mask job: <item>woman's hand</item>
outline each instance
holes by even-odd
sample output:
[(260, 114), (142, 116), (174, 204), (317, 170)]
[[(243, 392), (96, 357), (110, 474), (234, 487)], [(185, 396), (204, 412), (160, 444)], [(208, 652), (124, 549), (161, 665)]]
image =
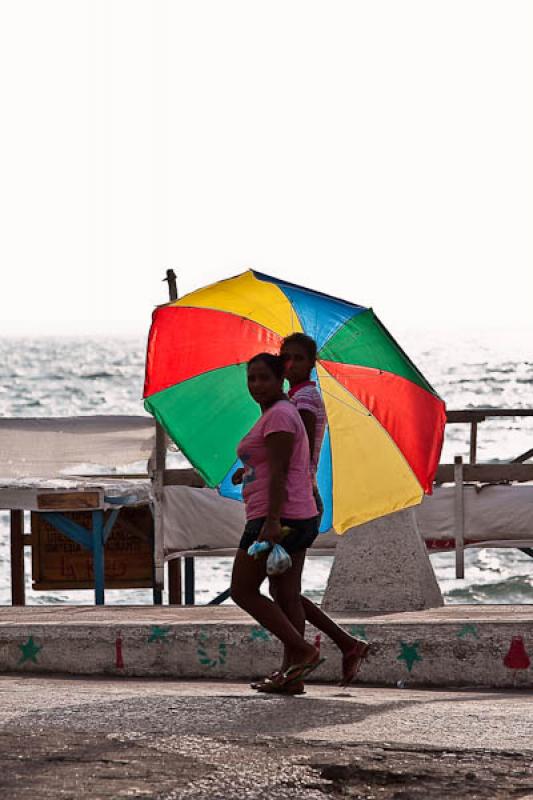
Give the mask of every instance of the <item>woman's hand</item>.
[(244, 471), (245, 471), (243, 467), (239, 467), (233, 474), (231, 479), (234, 486), (242, 483), (243, 479)]
[(274, 544), (278, 543), (282, 540), (281, 529), (281, 524), (279, 519), (269, 519), (267, 518), (256, 541), (263, 541), (267, 540)]

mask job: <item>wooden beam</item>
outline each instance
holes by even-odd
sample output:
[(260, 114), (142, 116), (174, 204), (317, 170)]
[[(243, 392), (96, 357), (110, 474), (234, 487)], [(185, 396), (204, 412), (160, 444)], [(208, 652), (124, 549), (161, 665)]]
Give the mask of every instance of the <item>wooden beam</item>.
[[(148, 589), (152, 588), (153, 582), (150, 580), (134, 580), (130, 579), (126, 581), (114, 580), (111, 585), (106, 584), (106, 589), (134, 589), (139, 588), (144, 589)], [(32, 585), (32, 589), (38, 591), (51, 590), (72, 589), (72, 581), (67, 581), (63, 582), (59, 581), (34, 581)], [(76, 585), (76, 589), (83, 589), (94, 590), (94, 581), (81, 581)]]
[(481, 422), (486, 419), (486, 415), (480, 411), (472, 411), (466, 410), (464, 411), (447, 411), (447, 424), (460, 423), (471, 423), (472, 421)]
[(512, 463), (522, 463), (528, 460), (533, 457), (533, 448), (532, 448), (512, 460)]
[(169, 469), (165, 470), (163, 478), (164, 486), (181, 485), (201, 488), (205, 486), (205, 482), (194, 468), (189, 468), (187, 469)]
[(79, 475), (78, 477), (99, 480), (105, 479), (122, 480), (127, 480), (131, 479), (138, 480), (148, 480), (150, 477), (148, 473), (84, 473)]
[(21, 510), (11, 510), (10, 515), (11, 541), (11, 584), (12, 606), (25, 606), (25, 580), (24, 557), (24, 512)]
[[(533, 481), (533, 464), (511, 463), (485, 463), (481, 464), (463, 464), (463, 480), (466, 482), (495, 483), (505, 481), (513, 481), (522, 482)], [(454, 464), (442, 464), (437, 468), (436, 479), (437, 483), (454, 483)]]
[(96, 491), (73, 491), (67, 492), (40, 493), (37, 497), (37, 506), (40, 511), (96, 509), (101, 508), (102, 504), (101, 492)]
[(491, 408), (478, 408), (474, 409), (447, 410), (447, 423), (469, 423), (474, 421), (479, 422), (483, 421), (487, 418), (504, 417), (526, 417), (533, 416), (533, 409), (513, 409)]

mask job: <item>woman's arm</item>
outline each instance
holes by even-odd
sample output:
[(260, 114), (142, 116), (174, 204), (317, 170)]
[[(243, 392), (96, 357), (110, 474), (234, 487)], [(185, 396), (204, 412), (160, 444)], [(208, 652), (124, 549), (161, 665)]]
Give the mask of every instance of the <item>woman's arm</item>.
[(309, 442), (310, 458), (312, 462), (314, 452), (316, 425), (316, 416), (311, 410), (303, 409), (298, 411), (304, 424), (307, 434)]
[(233, 485), (238, 485), (242, 483), (243, 481), (244, 471), (244, 467), (240, 467), (235, 470), (235, 471), (231, 478)]
[(274, 543), (279, 542), (281, 538), (280, 522), (281, 510), (286, 498), (286, 483), (290, 460), (294, 443), (294, 433), (279, 431), (267, 435), (265, 439), (268, 458), (270, 477), (268, 489), (269, 502), (266, 522), (258, 538), (259, 541), (267, 539)]

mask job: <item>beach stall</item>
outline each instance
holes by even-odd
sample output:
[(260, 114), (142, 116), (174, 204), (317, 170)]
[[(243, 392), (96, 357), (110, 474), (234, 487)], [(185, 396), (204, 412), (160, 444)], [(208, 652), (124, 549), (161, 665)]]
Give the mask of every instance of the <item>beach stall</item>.
[[(33, 589), (40, 590), (94, 588), (96, 604), (104, 603), (104, 588), (153, 587), (153, 517), (151, 507), (151, 483), (146, 474), (146, 463), (155, 448), (155, 426), (149, 417), (94, 416), (90, 417), (0, 419), (0, 450), (2, 457), (0, 468), (0, 508), (10, 511), (12, 603), (23, 606), (25, 599), (24, 549), (27, 544), (32, 546)], [(116, 465), (130, 465), (141, 462), (140, 474), (121, 477)], [(30, 519), (30, 532), (25, 534), (25, 513)]]

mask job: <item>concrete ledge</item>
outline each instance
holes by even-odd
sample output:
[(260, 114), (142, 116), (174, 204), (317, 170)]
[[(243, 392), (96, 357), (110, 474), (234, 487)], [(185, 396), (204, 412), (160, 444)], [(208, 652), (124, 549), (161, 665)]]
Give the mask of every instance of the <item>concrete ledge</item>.
[[(266, 674), (279, 665), (281, 646), (270, 634), (235, 607), (83, 607), (0, 607), (0, 672), (93, 674), (246, 680)], [(439, 609), (391, 614), (335, 615), (335, 619), (347, 629), (371, 642), (371, 652), (360, 673), (359, 683), (395, 685), (400, 681), (408, 685), (530, 688), (533, 684), (533, 674), (530, 659), (533, 654), (533, 606), (447, 606)], [(340, 655), (331, 641), (323, 640), (322, 649), (327, 661), (312, 675), (316, 681), (337, 681), (340, 676)]]

